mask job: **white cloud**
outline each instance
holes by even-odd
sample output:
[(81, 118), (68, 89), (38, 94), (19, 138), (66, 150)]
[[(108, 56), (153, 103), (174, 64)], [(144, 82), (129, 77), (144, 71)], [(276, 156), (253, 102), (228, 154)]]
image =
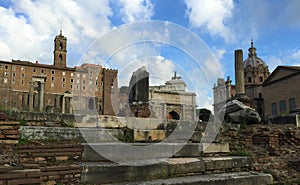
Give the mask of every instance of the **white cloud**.
[[(284, 63), (281, 58), (280, 58), (276, 56), (270, 55), (272, 56), (267, 56), (265, 61), (267, 61), (267, 64), (269, 67), (270, 74), (277, 66), (282, 65), (284, 64)], [(285, 61), (285, 65), (287, 65), (286, 61)]]
[(298, 50), (292, 54), (291, 57), (294, 59), (300, 60), (300, 50)]
[(106, 32), (112, 27), (108, 17), (112, 15), (112, 11), (109, 5), (109, 0), (94, 1), (90, 0), (79, 1), (75, 0), (58, 1), (60, 0), (45, 1), (16, 0), (10, 8), (6, 9), (0, 7), (0, 25), (5, 25), (5, 27), (0, 27), (1, 38), (0, 38), (1, 48), (5, 48), (10, 52), (9, 56), (3, 54), (3, 52), (0, 52), (0, 58), (6, 60), (10, 60), (11, 58), (31, 61), (38, 60), (44, 63), (52, 63), (53, 57), (53, 42), (54, 38), (59, 32), (62, 22), (63, 33), (68, 39), (68, 64), (73, 65), (78, 61), (80, 56), (92, 42)]
[(230, 29), (226, 23), (228, 19), (232, 18), (232, 11), (234, 7), (233, 1), (231, 0), (217, 0), (213, 1), (201, 0), (185, 0), (185, 2), (187, 6), (187, 15), (189, 16), (189, 20), (192, 26), (206, 29), (211, 35), (215, 35), (223, 37), (226, 41), (230, 41), (233, 37), (231, 33)]
[(150, 0), (120, 0), (120, 2), (123, 6), (123, 7), (120, 11), (120, 12), (122, 15), (122, 19), (125, 23), (143, 20), (150, 20), (154, 13), (153, 10), (153, 6)]

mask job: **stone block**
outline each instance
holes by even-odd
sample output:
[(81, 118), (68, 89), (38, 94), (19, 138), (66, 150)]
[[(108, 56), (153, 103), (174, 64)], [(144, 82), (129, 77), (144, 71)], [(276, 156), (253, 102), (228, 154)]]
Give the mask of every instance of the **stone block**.
[(200, 151), (203, 151), (204, 154), (217, 153), (227, 153), (231, 152), (229, 150), (229, 144), (227, 143), (203, 143), (201, 144), (200, 145)]

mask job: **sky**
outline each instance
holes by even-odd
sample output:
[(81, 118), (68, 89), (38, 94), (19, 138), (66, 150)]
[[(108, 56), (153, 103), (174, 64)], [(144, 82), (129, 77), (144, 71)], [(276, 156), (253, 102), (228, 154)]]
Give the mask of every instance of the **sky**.
[[(119, 69), (119, 86), (127, 84), (132, 72), (142, 65), (146, 65), (151, 75), (150, 81), (152, 85), (158, 85), (171, 78), (175, 70), (187, 82), (187, 90), (196, 92), (198, 107), (212, 109), (212, 87), (217, 78), (230, 76), (234, 84), (234, 50), (242, 49), (246, 60), (252, 38), (257, 51), (258, 56), (266, 62), (271, 73), (279, 65), (300, 65), (300, 2), (296, 0), (160, 0), (63, 0), (45, 0), (41, 1), (31, 0), (0, 0), (0, 60), (11, 61), (12, 59), (30, 61), (40, 61), (38, 63), (53, 64), (53, 40), (61, 29), (68, 40), (68, 49), (67, 62), (68, 66), (80, 65), (84, 62), (96, 63), (104, 66)], [(144, 30), (143, 36), (137, 36), (137, 29)], [(189, 47), (181, 45), (185, 38)], [(207, 56), (204, 52), (211, 52)]]

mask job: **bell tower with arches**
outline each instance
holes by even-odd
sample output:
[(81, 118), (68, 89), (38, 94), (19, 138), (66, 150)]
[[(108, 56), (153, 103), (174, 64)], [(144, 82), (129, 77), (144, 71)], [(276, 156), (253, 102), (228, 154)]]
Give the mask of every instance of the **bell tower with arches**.
[(66, 37), (62, 35), (62, 30), (60, 30), (60, 34), (55, 37), (54, 42), (54, 66), (63, 67), (68, 67), (66, 66), (67, 48), (67, 39)]

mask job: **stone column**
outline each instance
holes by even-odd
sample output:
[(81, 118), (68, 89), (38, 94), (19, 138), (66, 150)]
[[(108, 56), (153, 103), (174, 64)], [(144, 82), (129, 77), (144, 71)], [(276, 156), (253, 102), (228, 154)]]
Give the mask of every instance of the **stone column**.
[(70, 97), (69, 100), (69, 113), (72, 114), (73, 112), (72, 101), (72, 97)]
[(28, 111), (31, 112), (33, 111), (33, 105), (34, 91), (34, 82), (32, 81), (30, 81), (29, 97), (29, 106)]
[(66, 103), (65, 98), (63, 95), (62, 102), (62, 114), (66, 113), (65, 112), (65, 101)]
[(43, 103), (44, 99), (44, 82), (40, 82), (39, 86), (40, 84), (39, 95), (39, 112), (43, 112), (43, 105), (44, 101)]
[(225, 82), (226, 86), (226, 98), (227, 100), (231, 98), (231, 84), (232, 80), (231, 82), (229, 75), (227, 78), (227, 81)]
[(182, 104), (184, 105), (181, 105), (181, 110), (182, 108), (181, 112), (181, 116), (180, 120), (185, 120), (186, 119), (185, 116), (186, 109), (186, 105)]
[(166, 112), (166, 103), (162, 103), (162, 119), (165, 120), (167, 115)]
[(243, 57), (243, 51), (241, 50), (235, 50), (235, 74), (236, 90), (236, 94), (245, 94), (244, 79), (244, 74)]

